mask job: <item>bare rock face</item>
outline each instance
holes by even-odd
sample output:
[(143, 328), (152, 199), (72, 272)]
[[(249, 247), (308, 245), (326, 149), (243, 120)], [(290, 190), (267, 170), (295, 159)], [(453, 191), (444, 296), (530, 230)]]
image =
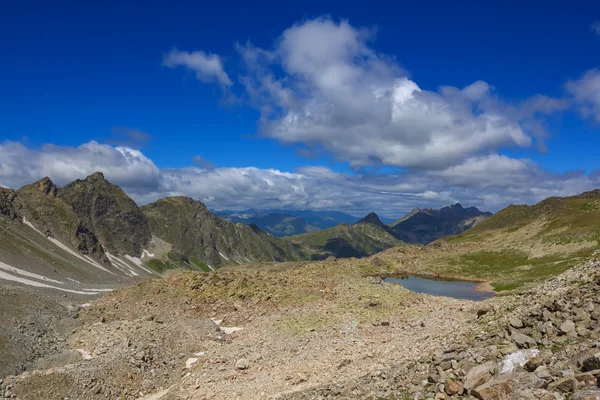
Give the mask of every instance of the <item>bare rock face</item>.
[(139, 256), (151, 238), (150, 230), (145, 218), (135, 203), (119, 187), (108, 182), (101, 173), (96, 173), (83, 180), (78, 180), (62, 188), (57, 188), (55, 184), (47, 177), (35, 183), (25, 186), (17, 191), (13, 201), (14, 209), (46, 235), (54, 237), (65, 243), (69, 243), (82, 253), (103, 261), (108, 262), (105, 251), (120, 254)]
[(187, 257), (195, 263), (202, 262), (214, 268), (226, 264), (244, 264), (256, 261), (281, 261), (307, 258), (296, 245), (261, 231), (257, 226), (248, 226), (222, 219), (215, 215), (201, 202), (185, 197), (168, 197), (142, 207), (141, 209), (150, 226), (154, 235), (174, 245), (174, 249)]
[(10, 219), (14, 219), (18, 217), (18, 213), (15, 207), (14, 203), (15, 193), (12, 189), (0, 188), (0, 214), (9, 217)]
[(102, 173), (98, 172), (82, 180), (78, 180), (58, 190), (58, 197), (71, 205), (72, 209), (82, 222), (83, 227), (80, 232), (92, 231), (98, 238), (105, 250), (118, 254), (126, 254), (134, 256), (140, 256), (143, 249), (151, 239), (151, 232), (145, 217), (132, 199), (127, 196), (123, 190), (107, 181)]

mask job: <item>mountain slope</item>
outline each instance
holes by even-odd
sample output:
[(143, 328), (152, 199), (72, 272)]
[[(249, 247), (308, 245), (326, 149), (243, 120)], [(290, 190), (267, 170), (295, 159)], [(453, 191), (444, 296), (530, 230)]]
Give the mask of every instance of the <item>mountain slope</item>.
[(441, 274), (479, 279), (491, 282), (495, 290), (508, 290), (533, 283), (561, 273), (590, 256), (600, 249), (600, 189), (565, 198), (553, 197), (534, 205), (511, 205), (470, 229), (457, 235), (444, 237), (422, 248), (407, 248), (406, 254), (391, 250), (376, 255), (380, 260), (408, 274)]
[(16, 204), (20, 214), (41, 231), (48, 235), (72, 244), (78, 251), (106, 262), (105, 250), (114, 254), (124, 254), (139, 257), (151, 238), (150, 230), (146, 221), (135, 203), (119, 187), (108, 182), (101, 173), (96, 173), (83, 180), (78, 180), (62, 188), (57, 188), (49, 178), (44, 178), (37, 182), (19, 189), (16, 193)]
[(243, 264), (259, 261), (278, 261), (302, 259), (307, 256), (305, 251), (297, 246), (261, 231), (256, 225), (247, 226), (219, 218), (214, 214), (202, 203), (186, 197), (169, 197), (140, 208), (149, 222), (153, 234), (172, 244), (175, 250), (181, 253), (197, 264), (205, 264), (212, 269), (222, 265), (235, 263)]
[(287, 237), (285, 239), (293, 243), (305, 246), (316, 252), (315, 258), (325, 258), (329, 256), (333, 256), (341, 258), (352, 257), (364, 257), (403, 243), (392, 235), (388, 227), (384, 225), (374, 212), (352, 225), (348, 224), (342, 224), (320, 231)]
[(483, 212), (474, 207), (464, 208), (458, 203), (438, 210), (434, 209), (414, 209), (404, 217), (396, 221), (389, 225), (392, 232), (395, 237), (407, 243), (420, 244), (426, 244), (445, 236), (457, 234), (462, 232), (474, 226), (488, 218), (492, 215), (491, 213)]
[(139, 257), (151, 238), (151, 233), (147, 221), (133, 200), (127, 196), (121, 188), (108, 182), (102, 173), (98, 172), (91, 175), (84, 180), (78, 180), (58, 190), (58, 197), (64, 199), (72, 208), (75, 213), (87, 227), (97, 235), (105, 250), (118, 254), (126, 254)]

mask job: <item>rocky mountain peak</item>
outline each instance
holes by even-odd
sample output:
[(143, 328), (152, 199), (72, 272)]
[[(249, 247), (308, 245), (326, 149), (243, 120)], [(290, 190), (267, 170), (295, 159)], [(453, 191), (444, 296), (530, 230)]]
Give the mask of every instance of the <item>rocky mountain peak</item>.
[(57, 188), (56, 186), (49, 177), (45, 177), (35, 182), (25, 186), (20, 189), (19, 188), (19, 192), (25, 192), (31, 195), (38, 194), (56, 196), (57, 192)]
[(379, 218), (377, 214), (374, 212), (372, 212), (357, 222), (356, 223), (355, 225), (362, 224), (370, 224), (380, 226), (385, 226)]
[(78, 180), (58, 190), (58, 196), (69, 205), (85, 227), (95, 233), (102, 245), (107, 251), (118, 254), (126, 254), (139, 257), (143, 248), (151, 239), (150, 229), (146, 220), (134, 201), (119, 187), (107, 181), (101, 172), (97, 172), (82, 180)]

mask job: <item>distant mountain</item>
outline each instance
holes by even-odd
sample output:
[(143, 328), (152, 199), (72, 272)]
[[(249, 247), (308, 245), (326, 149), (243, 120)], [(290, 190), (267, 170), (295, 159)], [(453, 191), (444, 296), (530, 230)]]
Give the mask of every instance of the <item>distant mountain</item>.
[[(235, 222), (239, 222), (247, 224), (252, 223), (271, 214), (275, 214), (293, 216), (305, 221), (309, 225), (321, 229), (326, 229), (340, 224), (347, 223), (352, 224), (358, 221), (359, 218), (343, 212), (335, 211), (290, 210), (272, 209), (250, 209), (241, 211), (227, 210), (215, 211), (215, 214), (221, 217), (229, 219)], [(260, 227), (268, 231), (268, 229)], [(305, 231), (310, 233), (310, 230)], [(250, 220), (254, 222), (247, 222)]]
[(310, 224), (302, 218), (287, 214), (270, 213), (262, 217), (254, 217), (247, 220), (243, 223), (257, 225), (260, 229), (279, 237), (287, 236), (304, 233), (317, 231), (321, 229)]
[(391, 233), (390, 228), (385, 225), (375, 213), (371, 213), (362, 219), (352, 225), (345, 223), (320, 231), (287, 237), (285, 239), (293, 243), (307, 247), (316, 253), (312, 258), (325, 258), (329, 256), (334, 256), (339, 258), (352, 257), (362, 257), (374, 254), (388, 248), (403, 244), (403, 242), (395, 238)]
[(407, 243), (420, 244), (427, 244), (445, 236), (459, 234), (492, 216), (490, 212), (482, 212), (475, 207), (463, 208), (458, 202), (457, 204), (444, 207), (440, 209), (422, 209), (416, 208), (402, 218), (390, 224), (389, 228), (392, 234), (397, 238)]
[(140, 208), (147, 219), (154, 235), (171, 244), (176, 251), (182, 254), (199, 267), (213, 269), (226, 264), (244, 264), (259, 261), (281, 261), (303, 259), (309, 257), (300, 247), (264, 232), (256, 225), (244, 225), (220, 218), (209, 210), (203, 203), (186, 197), (168, 197)]

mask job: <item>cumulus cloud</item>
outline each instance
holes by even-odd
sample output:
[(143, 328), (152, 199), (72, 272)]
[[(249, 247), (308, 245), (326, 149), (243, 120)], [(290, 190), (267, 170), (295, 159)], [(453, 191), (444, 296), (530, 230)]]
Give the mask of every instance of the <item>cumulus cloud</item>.
[(115, 147), (98, 143), (94, 141), (75, 147), (44, 145), (41, 150), (31, 149), (18, 142), (7, 141), (0, 144), (0, 182), (8, 187), (17, 188), (49, 175), (59, 186), (91, 174), (96, 171), (101, 171), (107, 174), (115, 184), (126, 186), (132, 189), (152, 187), (158, 184), (160, 171), (151, 160), (144, 156), (140, 151), (122, 146)]
[[(352, 27), (347, 21), (336, 22), (326, 18), (318, 18), (295, 25), (284, 31), (272, 49), (261, 49), (249, 44), (237, 47), (249, 71), (241, 80), (254, 104), (261, 109), (260, 133), (288, 144), (298, 144), (328, 151), (338, 160), (347, 161), (356, 168), (375, 165), (387, 165), (406, 168), (439, 169), (454, 165), (471, 156), (489, 154), (508, 146), (527, 147), (532, 145), (533, 137), (544, 138), (544, 125), (532, 123), (536, 112), (550, 113), (560, 108), (560, 102), (545, 97), (529, 102), (528, 107), (516, 109), (500, 102), (493, 86), (483, 81), (477, 81), (463, 88), (446, 86), (437, 91), (425, 90), (407, 75), (394, 58), (377, 52), (370, 46), (374, 36), (370, 30)], [(311, 153), (304, 148), (302, 153)]]
[(580, 111), (584, 116), (593, 118), (600, 123), (600, 69), (593, 69), (587, 71), (577, 79), (566, 82), (566, 90), (573, 96), (575, 104), (577, 105)]
[(224, 69), (222, 61), (218, 55), (212, 54), (208, 54), (202, 51), (189, 52), (173, 49), (163, 57), (163, 64), (168, 67), (175, 67), (182, 66), (195, 72), (197, 79), (206, 82), (216, 82), (225, 87), (231, 87), (233, 83)]
[(214, 209), (274, 208), (299, 209), (343, 210), (360, 216), (374, 211), (389, 217), (398, 217), (415, 207), (441, 207), (458, 201), (467, 206), (473, 205), (485, 210), (495, 211), (511, 203), (533, 203), (550, 196), (562, 196), (576, 194), (596, 187), (600, 182), (600, 174), (585, 175), (581, 173), (559, 174), (550, 173), (532, 161), (511, 159), (503, 156), (482, 156), (468, 159), (461, 163), (442, 170), (407, 170), (392, 174), (351, 174), (336, 172), (322, 166), (303, 167), (293, 172), (250, 167), (240, 168), (207, 168), (196, 166), (181, 168), (159, 168), (140, 151), (122, 146), (113, 146), (91, 142), (75, 147), (47, 145), (38, 150), (29, 148), (18, 142), (2, 142), (0, 146), (0, 185), (17, 188), (48, 175), (57, 185), (64, 185), (75, 179), (81, 179), (96, 171), (102, 171), (110, 181), (120, 186), (139, 204), (145, 204), (166, 196), (185, 195), (202, 201)]

